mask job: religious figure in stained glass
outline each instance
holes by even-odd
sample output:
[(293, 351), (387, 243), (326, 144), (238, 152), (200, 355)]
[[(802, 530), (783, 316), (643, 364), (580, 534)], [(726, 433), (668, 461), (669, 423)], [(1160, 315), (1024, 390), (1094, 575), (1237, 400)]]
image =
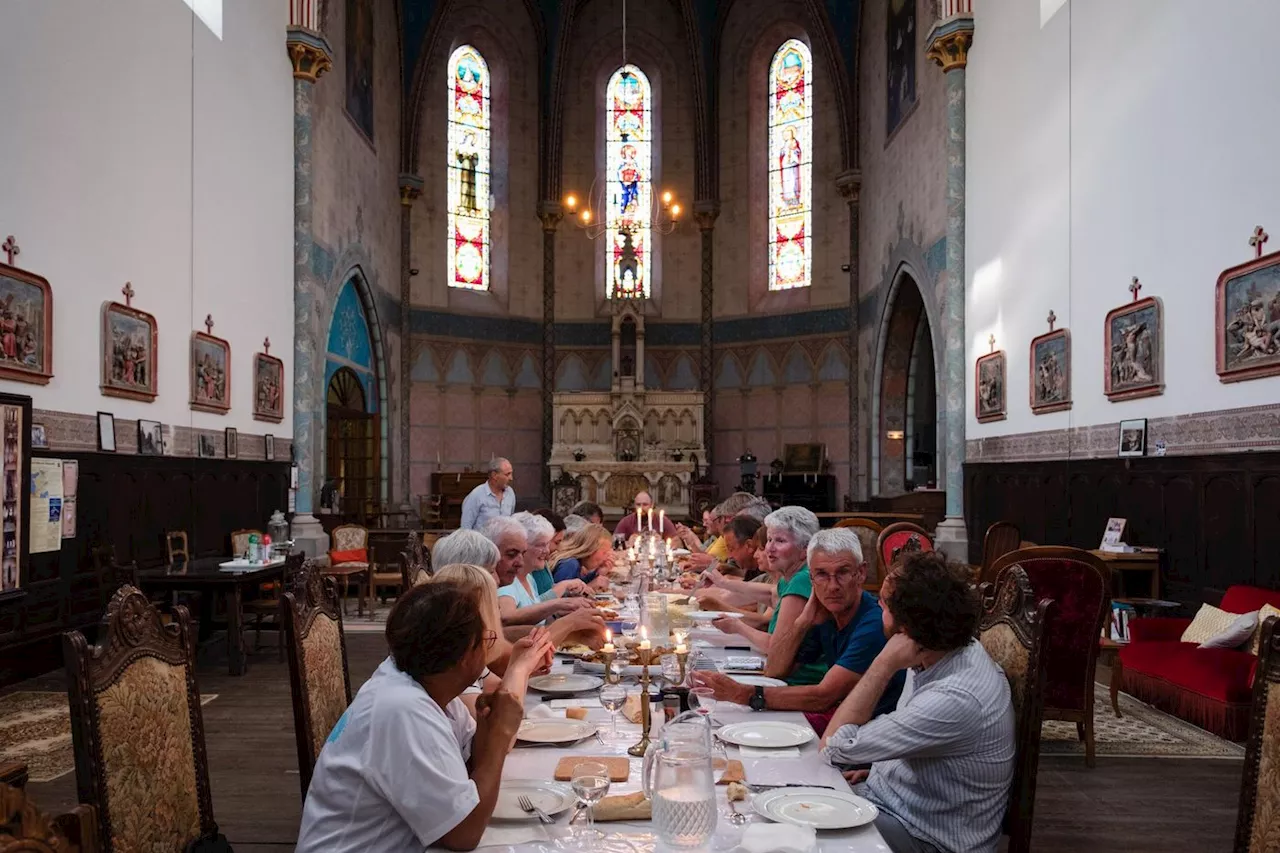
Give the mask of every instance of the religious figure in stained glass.
[(770, 273), (769, 287), (772, 291), (811, 285), (811, 256), (812, 84), (812, 60), (809, 48), (797, 39), (789, 39), (774, 54), (770, 69), (768, 126), (770, 158), (769, 203)]
[(649, 80), (636, 66), (628, 65), (617, 70), (611, 78), (606, 91), (606, 110), (607, 238), (605, 242), (608, 295), (621, 298), (646, 297), (650, 294), (649, 258), (652, 218), (652, 146), (653, 134), (651, 104), (652, 91)]
[(462, 45), (450, 57), (447, 77), (448, 89), (448, 152), (446, 162), (448, 177), (448, 232), (447, 236), (448, 282), (450, 286), (484, 291), (489, 288), (490, 234), (489, 186), (491, 110), (490, 97), (490, 74), (482, 55), (472, 46)]

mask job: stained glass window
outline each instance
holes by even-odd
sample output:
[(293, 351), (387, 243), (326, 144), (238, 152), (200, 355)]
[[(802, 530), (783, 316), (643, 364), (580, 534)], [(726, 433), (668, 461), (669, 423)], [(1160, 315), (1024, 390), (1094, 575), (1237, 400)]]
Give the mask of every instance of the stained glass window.
[(606, 168), (607, 224), (605, 244), (608, 291), (615, 298), (648, 297), (650, 293), (650, 258), (652, 202), (651, 170), (653, 134), (650, 81), (636, 66), (626, 64), (612, 75), (606, 91)]
[(810, 49), (799, 40), (791, 39), (782, 44), (773, 57), (769, 79), (768, 131), (769, 135), (769, 290), (783, 290), (811, 285), (812, 257), (811, 177), (812, 165), (812, 63)]
[(463, 44), (450, 57), (447, 76), (448, 94), (448, 146), (447, 150), (448, 200), (448, 230), (447, 234), (448, 282), (450, 286), (478, 290), (489, 289), (490, 259), (490, 74), (484, 59), (474, 47)]

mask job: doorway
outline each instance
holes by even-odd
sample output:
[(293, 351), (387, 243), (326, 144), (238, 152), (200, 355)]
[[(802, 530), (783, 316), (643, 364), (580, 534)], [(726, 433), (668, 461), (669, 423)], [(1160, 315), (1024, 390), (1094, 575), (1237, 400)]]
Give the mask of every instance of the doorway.
[(342, 510), (345, 515), (364, 517), (377, 510), (380, 476), (380, 447), (377, 416), (367, 410), (367, 394), (357, 374), (350, 368), (342, 367), (335, 372), (328, 385), (326, 395), (327, 410), (326, 433), (326, 471), (342, 499)]

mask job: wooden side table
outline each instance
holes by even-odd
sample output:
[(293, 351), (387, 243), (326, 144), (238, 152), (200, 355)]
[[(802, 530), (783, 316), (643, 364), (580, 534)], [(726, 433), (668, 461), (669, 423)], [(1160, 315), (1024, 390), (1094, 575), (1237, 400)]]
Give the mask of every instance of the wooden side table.
[(1110, 671), (1109, 690), (1112, 707), (1117, 719), (1122, 717), (1118, 702), (1118, 696), (1123, 676), (1123, 664), (1118, 654), (1119, 650), (1128, 644), (1101, 637), (1099, 643), (1099, 656), (1108, 667)]
[(1122, 553), (1092, 550), (1091, 553), (1104, 561), (1113, 572), (1113, 585), (1122, 597), (1127, 593), (1123, 572), (1140, 572), (1148, 574), (1150, 599), (1160, 599), (1160, 571), (1163, 555), (1163, 551), (1150, 551)]

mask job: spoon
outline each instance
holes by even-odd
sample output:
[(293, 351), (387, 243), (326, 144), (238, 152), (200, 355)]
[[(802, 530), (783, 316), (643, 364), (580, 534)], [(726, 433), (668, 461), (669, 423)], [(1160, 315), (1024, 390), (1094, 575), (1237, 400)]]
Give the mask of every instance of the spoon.
[(749, 816), (739, 813), (736, 807), (736, 801), (730, 800), (728, 804), (731, 813), (728, 819), (731, 824), (735, 826), (742, 826), (749, 822)]

